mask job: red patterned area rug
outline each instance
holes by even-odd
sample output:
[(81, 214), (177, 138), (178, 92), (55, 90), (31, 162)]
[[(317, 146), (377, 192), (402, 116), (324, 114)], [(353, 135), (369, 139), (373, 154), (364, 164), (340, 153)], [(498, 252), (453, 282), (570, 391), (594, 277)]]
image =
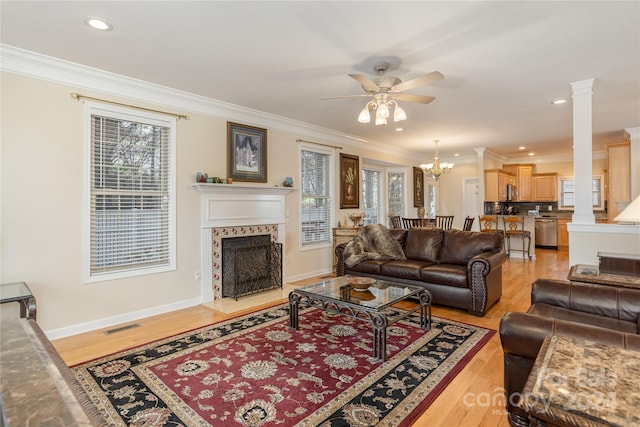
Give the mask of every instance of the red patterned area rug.
[(410, 317), (389, 327), (387, 334), (387, 362), (372, 361), (372, 327), (367, 322), (325, 312), (315, 308), (300, 310), (298, 331), (289, 328), (288, 306), (285, 304), (152, 343), (74, 367), (74, 374), (98, 408), (113, 426), (210, 426), (230, 425), (247, 426), (410, 426), (496, 331), (434, 317), (430, 331), (419, 328), (419, 316)]

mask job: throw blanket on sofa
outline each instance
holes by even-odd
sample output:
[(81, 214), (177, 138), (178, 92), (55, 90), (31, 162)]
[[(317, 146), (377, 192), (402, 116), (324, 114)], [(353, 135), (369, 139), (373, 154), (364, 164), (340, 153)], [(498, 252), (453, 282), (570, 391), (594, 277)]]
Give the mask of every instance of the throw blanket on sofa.
[(388, 230), (384, 225), (378, 224), (370, 224), (361, 228), (356, 235), (347, 244), (344, 251), (344, 262), (348, 267), (352, 267), (360, 262), (364, 260), (402, 260), (406, 259), (405, 255), (399, 242)]

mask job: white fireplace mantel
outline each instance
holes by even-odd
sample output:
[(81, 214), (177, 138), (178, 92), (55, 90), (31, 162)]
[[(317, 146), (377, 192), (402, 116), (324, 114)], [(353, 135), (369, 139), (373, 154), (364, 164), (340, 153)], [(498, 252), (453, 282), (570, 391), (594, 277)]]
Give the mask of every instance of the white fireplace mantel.
[(219, 288), (217, 273), (219, 266), (213, 267), (214, 254), (212, 250), (212, 229), (228, 227), (237, 227), (241, 229), (256, 226), (277, 226), (277, 241), (283, 244), (283, 253), (284, 249), (286, 215), (285, 196), (291, 192), (294, 188), (259, 185), (231, 184), (215, 184), (196, 183), (192, 185), (201, 195), (201, 272), (202, 298), (203, 302), (213, 301), (219, 295), (213, 290)]
[(273, 224), (285, 224), (285, 196), (294, 189), (287, 187), (254, 186), (230, 184), (205, 184), (197, 183), (192, 186), (201, 193), (201, 228), (208, 228), (234, 226)]

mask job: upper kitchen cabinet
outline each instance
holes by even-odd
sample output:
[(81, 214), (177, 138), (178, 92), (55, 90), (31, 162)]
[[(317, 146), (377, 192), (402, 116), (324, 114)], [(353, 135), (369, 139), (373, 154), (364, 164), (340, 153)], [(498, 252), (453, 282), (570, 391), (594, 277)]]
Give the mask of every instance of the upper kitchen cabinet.
[(504, 171), (513, 174), (515, 178), (516, 196), (515, 201), (527, 201), (538, 200), (533, 197), (532, 180), (534, 165), (532, 164), (505, 164), (503, 167)]
[(507, 184), (515, 185), (516, 176), (501, 169), (487, 169), (485, 172), (485, 201), (489, 201), (493, 202), (498, 201), (507, 201)]
[(533, 191), (532, 198), (533, 201), (558, 201), (557, 192), (557, 174), (555, 173), (532, 174), (532, 187)]
[(629, 142), (623, 142), (619, 143), (607, 144), (608, 162), (608, 187), (607, 191), (608, 209), (608, 219), (610, 223), (614, 223), (614, 218), (618, 215), (621, 210), (617, 203), (624, 202), (630, 202), (631, 196), (631, 164), (630, 159), (631, 155)]

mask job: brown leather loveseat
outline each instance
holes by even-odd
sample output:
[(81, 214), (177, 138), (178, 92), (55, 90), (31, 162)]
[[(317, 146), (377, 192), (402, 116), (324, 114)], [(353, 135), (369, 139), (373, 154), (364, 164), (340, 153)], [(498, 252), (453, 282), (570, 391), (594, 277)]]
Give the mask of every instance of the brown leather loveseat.
[(532, 284), (531, 295), (531, 305), (527, 313), (509, 312), (502, 317), (500, 325), (500, 337), (504, 353), (504, 382), (510, 426), (529, 426), (528, 414), (516, 406), (543, 341), (547, 336), (558, 335), (581, 338), (608, 345), (640, 350), (640, 289), (548, 279), (538, 279)]
[(337, 276), (346, 274), (371, 277), (408, 284), (420, 285), (429, 290), (433, 298), (433, 303), (464, 309), (473, 315), (482, 316), (502, 296), (502, 265), (507, 258), (502, 248), (502, 236), (497, 233), (486, 233), (456, 230), (434, 229), (389, 229), (401, 244), (406, 260), (364, 260), (351, 267), (345, 266), (343, 254), (346, 244), (337, 245), (335, 252), (337, 257)]

